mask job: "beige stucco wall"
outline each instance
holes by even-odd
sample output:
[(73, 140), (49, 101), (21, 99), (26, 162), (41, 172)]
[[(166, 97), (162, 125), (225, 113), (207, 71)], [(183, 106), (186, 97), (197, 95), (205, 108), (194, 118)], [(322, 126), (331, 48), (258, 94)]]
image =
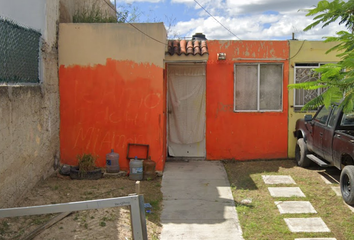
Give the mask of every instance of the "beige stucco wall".
[[(23, 85), (19, 84), (15, 85), (4, 85), (0, 86), (0, 197), (0, 207), (8, 207), (15, 206), (22, 196), (36, 184), (39, 180), (47, 177), (54, 171), (53, 166), (55, 160), (55, 156), (59, 157), (59, 101), (57, 56), (56, 37), (57, 22), (59, 17), (59, 0), (48, 0), (44, 7), (46, 10), (42, 31), (44, 39), (41, 54), (42, 59), (41, 64), (41, 84)], [(25, 11), (24, 14), (29, 14), (33, 17), (31, 11)], [(21, 20), (14, 18), (19, 23), (25, 25)]]
[[(339, 61), (339, 59), (336, 52), (331, 52), (327, 54), (325, 52), (336, 45), (336, 43), (326, 43), (322, 41), (289, 41), (290, 43), (289, 80), (289, 84), (294, 83), (294, 69), (295, 63), (331, 63)], [(303, 118), (305, 114), (313, 114), (313, 112), (306, 113), (294, 110), (294, 90), (289, 90), (289, 102), (288, 143), (288, 158), (295, 158), (295, 152), (296, 138), (294, 138), (293, 133), (297, 119)]]
[[(118, 60), (130, 60), (137, 63), (144, 63), (155, 64), (156, 66), (163, 67), (164, 59), (164, 54), (166, 46), (166, 31), (163, 23), (141, 23), (132, 25), (123, 23), (97, 24), (89, 24), (83, 23), (81, 24), (60, 24), (59, 55), (59, 64), (64, 66), (77, 65), (85, 66), (99, 64), (105, 65), (107, 58)], [(149, 52), (149, 54), (144, 54), (144, 52)], [(72, 44), (64, 44), (69, 42)], [(151, 39), (153, 38), (160, 42)]]
[(92, 5), (96, 5), (97, 8), (101, 9), (103, 14), (105, 15), (114, 17), (116, 14), (114, 10), (114, 5), (108, 0), (60, 0), (60, 22), (63, 23), (68, 23), (72, 22), (72, 19), (74, 15), (77, 11), (82, 11), (85, 9), (91, 9)]

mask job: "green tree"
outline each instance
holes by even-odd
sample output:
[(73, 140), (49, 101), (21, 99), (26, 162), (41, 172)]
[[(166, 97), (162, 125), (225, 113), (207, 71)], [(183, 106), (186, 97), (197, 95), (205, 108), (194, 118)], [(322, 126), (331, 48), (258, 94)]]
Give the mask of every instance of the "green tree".
[(288, 89), (298, 89), (313, 90), (321, 88), (326, 88), (327, 90), (322, 94), (308, 102), (303, 108), (303, 110), (315, 109), (324, 104), (327, 108), (333, 103), (341, 102), (341, 103), (345, 112), (351, 112), (354, 108), (354, 34), (354, 0), (343, 1), (341, 0), (335, 0), (331, 2), (324, 0), (318, 2), (317, 6), (309, 10), (306, 16), (312, 16), (315, 21), (303, 30), (307, 31), (319, 25), (323, 28), (338, 20), (340, 25), (344, 25), (348, 31), (341, 31), (337, 32), (335, 37), (326, 37), (325, 42), (339, 42), (336, 46), (328, 50), (327, 52), (336, 51), (338, 52), (337, 56), (342, 60), (335, 64), (327, 64), (313, 70), (318, 76), (318, 80), (310, 82), (294, 84), (289, 84)]

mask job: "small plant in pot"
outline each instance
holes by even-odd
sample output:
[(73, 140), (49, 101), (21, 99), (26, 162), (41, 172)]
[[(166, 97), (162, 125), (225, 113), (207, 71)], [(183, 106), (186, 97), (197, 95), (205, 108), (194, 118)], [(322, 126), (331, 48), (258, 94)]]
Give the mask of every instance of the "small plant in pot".
[(101, 168), (96, 167), (96, 161), (97, 157), (92, 155), (93, 154), (87, 154), (83, 153), (85, 154), (79, 155), (77, 156), (78, 164), (78, 166), (71, 167), (70, 170), (70, 177), (73, 179), (90, 179), (95, 180), (101, 178), (103, 174)]

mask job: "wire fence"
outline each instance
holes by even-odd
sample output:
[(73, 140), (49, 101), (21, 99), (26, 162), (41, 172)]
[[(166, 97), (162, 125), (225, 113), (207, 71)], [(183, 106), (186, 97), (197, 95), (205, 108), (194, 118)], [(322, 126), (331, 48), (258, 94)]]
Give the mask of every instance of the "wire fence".
[(39, 58), (41, 34), (34, 30), (20, 26), (12, 21), (6, 19), (0, 18), (0, 83), (39, 83)]

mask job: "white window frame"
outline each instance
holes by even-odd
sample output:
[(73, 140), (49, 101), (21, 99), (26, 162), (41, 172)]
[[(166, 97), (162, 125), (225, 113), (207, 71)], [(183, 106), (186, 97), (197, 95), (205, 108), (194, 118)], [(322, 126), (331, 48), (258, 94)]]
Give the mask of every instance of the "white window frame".
[[(283, 102), (284, 92), (283, 88), (284, 76), (284, 65), (283, 63), (275, 62), (267, 62), (265, 63), (235, 63), (234, 66), (234, 92), (233, 97), (234, 95), (234, 109), (233, 109), (235, 113), (240, 112), (282, 112), (283, 110)], [(261, 110), (260, 107), (260, 80), (261, 82), (260, 75), (260, 69), (261, 65), (281, 65), (282, 68), (281, 73), (282, 71), (281, 80), (281, 102), (280, 109), (276, 110)], [(241, 65), (246, 66), (257, 65), (258, 74), (257, 75), (257, 109), (255, 110), (237, 110), (236, 107), (236, 79), (236, 66), (243, 66)]]
[[(294, 70), (294, 80), (293, 80), (296, 85), (296, 70), (300, 68), (310, 69), (314, 69), (318, 68), (322, 65), (324, 65), (327, 63), (304, 63), (298, 62), (300, 63), (295, 63)], [(294, 95), (293, 100), (295, 110), (299, 110), (305, 105), (297, 105), (296, 102), (296, 91), (300, 89), (295, 89), (293, 91)], [(318, 96), (322, 93), (323, 89), (322, 88), (318, 88), (320, 89), (317, 89), (317, 96)], [(300, 66), (300, 64), (305, 64), (310, 66)], [(306, 90), (305, 90), (301, 89), (303, 91), (308, 91)]]

